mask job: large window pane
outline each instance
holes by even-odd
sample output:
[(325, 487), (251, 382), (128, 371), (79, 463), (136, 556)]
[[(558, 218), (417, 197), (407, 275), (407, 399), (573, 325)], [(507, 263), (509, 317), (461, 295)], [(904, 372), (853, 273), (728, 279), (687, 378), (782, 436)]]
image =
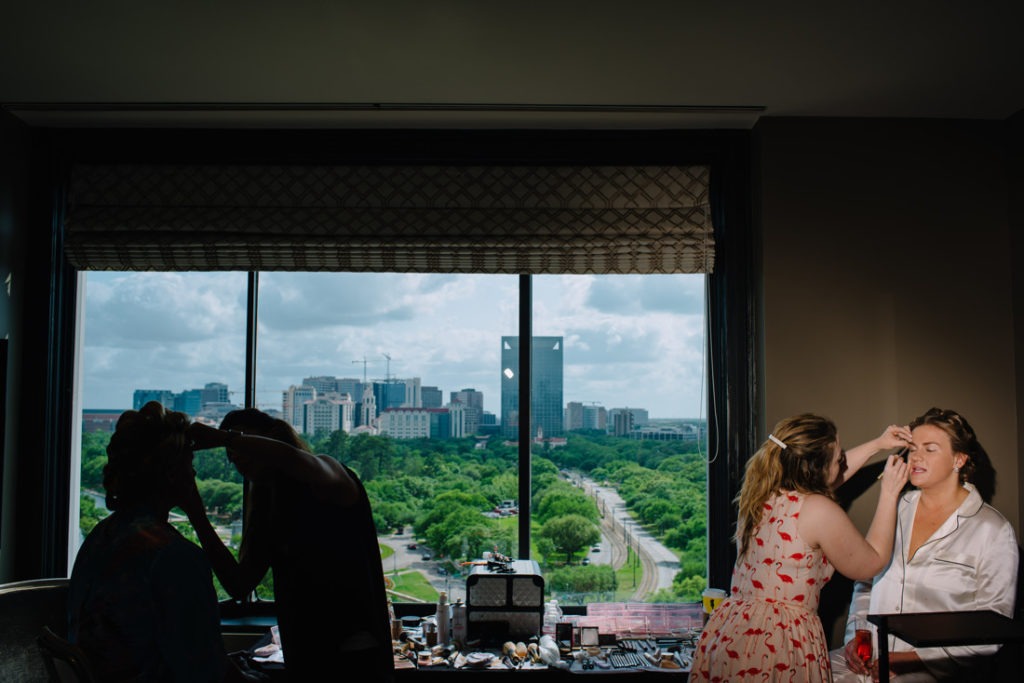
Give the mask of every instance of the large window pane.
[[(566, 602), (621, 600), (695, 601), (706, 580), (704, 276), (537, 276), (533, 277), (531, 387), (519, 386), (518, 276), (263, 272), (259, 280), (256, 406), (291, 422), (317, 452), (330, 454), (354, 469), (368, 487), (382, 544), (385, 568), (397, 594), (432, 600), (440, 589), (460, 598), (464, 585), (461, 563), (493, 550), (517, 557), (519, 391), (531, 395), (532, 498), (520, 510), (532, 520), (530, 556), (540, 561), (551, 592)], [(104, 446), (119, 412), (152, 399), (214, 424), (243, 397), (246, 278), (245, 274), (87, 273), (86, 278), (82, 374), (82, 529), (87, 530), (103, 512), (100, 481)], [(205, 499), (226, 540), (237, 544), (241, 513), (241, 480), (216, 452), (196, 459)], [(259, 592), (271, 597), (272, 576)]]
[[(381, 540), (385, 572), (398, 594), (432, 600), (441, 589), (458, 598), (464, 591), (461, 562), (496, 548), (510, 556), (516, 553), (516, 518), (500, 503), (517, 499), (516, 446), (504, 443), (497, 422), (500, 412), (500, 337), (516, 333), (518, 322), (518, 280), (516, 276), (318, 273), (260, 273), (256, 389), (260, 409), (279, 414), (304, 435), (316, 452), (332, 455), (357, 472), (367, 488)], [(326, 530), (344, 543), (344, 530)]]
[(571, 276), (534, 276), (533, 281), (533, 478), (535, 546), (550, 588), (563, 602), (615, 601), (692, 601), (698, 599), (706, 580), (706, 497), (704, 363), (704, 277), (700, 275), (639, 276), (635, 275)]
[[(246, 277), (244, 273), (151, 273), (89, 272), (83, 274), (84, 308), (81, 318), (81, 352), (79, 394), (81, 405), (80, 500), (72, 500), (72, 510), (78, 511), (78, 542), (72, 542), (72, 551), (106, 512), (101, 470), (106, 461), (105, 449), (119, 414), (154, 399), (170, 409), (186, 412), (194, 419), (217, 425), (225, 412), (243, 402), (244, 372)], [(239, 539), (243, 482), (219, 451), (199, 453), (194, 462), (200, 490), (216, 528), (230, 545)], [(188, 523), (172, 513), (172, 520), (186, 536), (193, 536)]]

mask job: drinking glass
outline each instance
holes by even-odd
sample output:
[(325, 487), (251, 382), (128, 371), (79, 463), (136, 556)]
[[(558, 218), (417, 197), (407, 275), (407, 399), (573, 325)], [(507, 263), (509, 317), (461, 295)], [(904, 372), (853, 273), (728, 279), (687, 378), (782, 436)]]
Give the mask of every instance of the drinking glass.
[(873, 659), (873, 654), (872, 632), (865, 619), (857, 618), (855, 621), (855, 651), (857, 656), (865, 665), (869, 666)]

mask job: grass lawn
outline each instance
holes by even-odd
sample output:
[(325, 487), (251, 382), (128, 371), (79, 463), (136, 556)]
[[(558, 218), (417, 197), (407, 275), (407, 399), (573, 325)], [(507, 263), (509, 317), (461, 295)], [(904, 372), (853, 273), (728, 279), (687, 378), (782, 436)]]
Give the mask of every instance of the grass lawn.
[(384, 544), (379, 544), (381, 555), (382, 560), (386, 559), (394, 554), (394, 549), (388, 545)]
[(411, 596), (422, 600), (425, 602), (436, 602), (438, 597), (438, 593), (422, 574), (418, 571), (405, 571), (397, 574), (387, 573), (387, 577), (394, 581), (394, 590), (399, 593)]
[[(633, 564), (636, 558), (635, 552), (631, 548), (627, 548), (627, 560), (623, 567), (616, 571), (618, 589), (615, 594), (615, 601), (626, 601), (631, 598), (635, 590), (633, 578), (634, 574)], [(638, 565), (635, 570), (636, 582), (636, 586), (641, 583), (643, 576), (643, 565)]]

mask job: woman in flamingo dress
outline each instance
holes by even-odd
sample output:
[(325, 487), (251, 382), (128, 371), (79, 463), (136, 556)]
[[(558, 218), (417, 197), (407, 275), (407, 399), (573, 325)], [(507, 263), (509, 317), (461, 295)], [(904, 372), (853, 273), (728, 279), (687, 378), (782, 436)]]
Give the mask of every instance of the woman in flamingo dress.
[(887, 459), (876, 513), (866, 537), (862, 536), (833, 498), (832, 490), (876, 453), (905, 445), (911, 439), (908, 428), (892, 425), (877, 438), (845, 453), (839, 446), (835, 425), (824, 417), (806, 414), (783, 419), (748, 464), (739, 498), (738, 553), (729, 597), (712, 613), (697, 646), (689, 680), (717, 682), (746, 681), (789, 681), (800, 683), (831, 680), (827, 643), (817, 613), (820, 591), (836, 569), (852, 579), (873, 577), (888, 561), (892, 550), (898, 496), (907, 479), (907, 463), (893, 454)]

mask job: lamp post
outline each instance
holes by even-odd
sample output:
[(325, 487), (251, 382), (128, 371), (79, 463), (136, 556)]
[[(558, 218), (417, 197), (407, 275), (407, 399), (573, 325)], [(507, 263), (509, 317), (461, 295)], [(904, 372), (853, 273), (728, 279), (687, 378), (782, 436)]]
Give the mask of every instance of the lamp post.
[(638, 555), (638, 547), (639, 543), (637, 538), (634, 533), (633, 540), (634, 542), (632, 570), (633, 582), (633, 588), (636, 588), (636, 571), (639, 558)]

